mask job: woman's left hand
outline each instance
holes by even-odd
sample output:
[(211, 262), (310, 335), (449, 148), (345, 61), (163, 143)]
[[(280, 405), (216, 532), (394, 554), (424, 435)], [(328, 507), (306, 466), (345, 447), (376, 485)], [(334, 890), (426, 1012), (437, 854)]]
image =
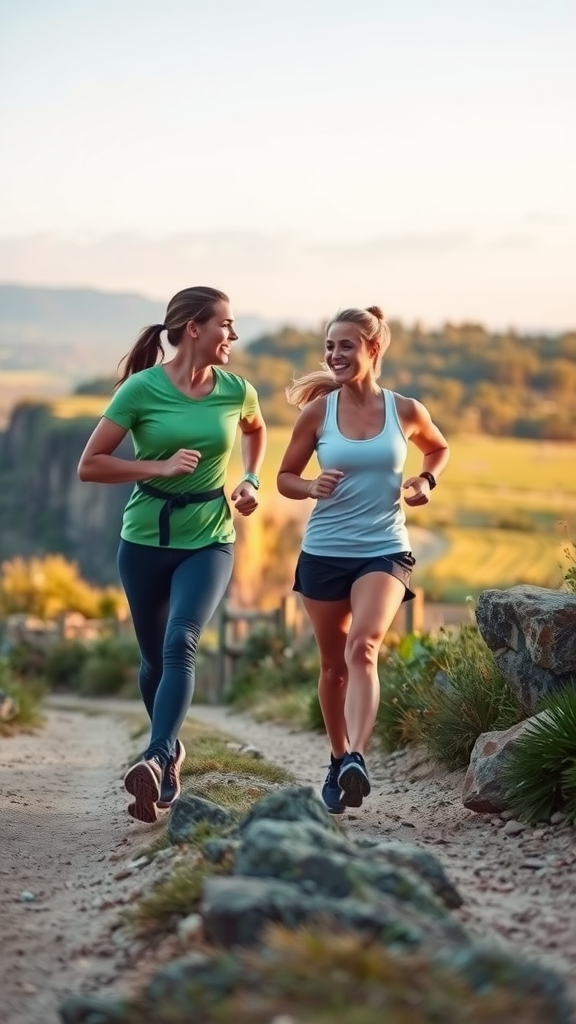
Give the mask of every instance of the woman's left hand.
[(405, 497), (406, 504), (411, 507), (424, 505), (430, 502), (430, 485), (426, 477), (414, 476), (407, 479), (402, 485), (403, 490), (413, 489), (413, 493)]
[(255, 489), (249, 482), (244, 480), (232, 491), (231, 499), (234, 504), (236, 512), (244, 516), (249, 516), (258, 508), (258, 502)]

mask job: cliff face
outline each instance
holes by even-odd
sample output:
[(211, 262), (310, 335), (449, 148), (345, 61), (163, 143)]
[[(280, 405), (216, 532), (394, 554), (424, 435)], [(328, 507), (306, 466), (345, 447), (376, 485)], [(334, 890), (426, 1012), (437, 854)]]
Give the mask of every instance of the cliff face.
[[(83, 575), (88, 579), (101, 584), (117, 582), (115, 563), (122, 512), (133, 485), (99, 485), (79, 482), (76, 472), (79, 456), (94, 426), (94, 420), (78, 419), (59, 419), (52, 415), (49, 404), (22, 404), (14, 410), (6, 431), (0, 437), (0, 560), (19, 555), (26, 557), (36, 554), (59, 552), (78, 562)], [(132, 451), (131, 443), (127, 438), (117, 453), (129, 457)]]

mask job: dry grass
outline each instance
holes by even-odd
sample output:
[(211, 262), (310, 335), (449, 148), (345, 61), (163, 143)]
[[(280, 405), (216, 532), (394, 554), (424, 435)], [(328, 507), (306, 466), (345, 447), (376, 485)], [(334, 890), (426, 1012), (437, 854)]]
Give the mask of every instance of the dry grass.
[[(192, 1011), (206, 1024), (269, 1024), (273, 1021), (293, 1021), (298, 1024), (388, 1024), (511, 1024), (541, 1024), (542, 1020), (558, 1019), (548, 1002), (536, 996), (515, 994), (496, 978), (476, 991), (456, 970), (432, 964), (424, 955), (395, 955), (383, 947), (352, 934), (304, 928), (292, 931), (277, 926), (270, 928), (265, 944), (265, 953), (237, 951), (244, 980), (235, 986), (233, 993), (223, 1000), (215, 1000), (213, 994), (203, 992), (201, 985), (191, 984), (189, 1001), (179, 996), (162, 1000), (162, 1024), (186, 1024)], [(127, 1024), (157, 1024), (157, 1008), (141, 1003), (127, 1019)], [(223, 962), (222, 977), (230, 974), (230, 964)]]

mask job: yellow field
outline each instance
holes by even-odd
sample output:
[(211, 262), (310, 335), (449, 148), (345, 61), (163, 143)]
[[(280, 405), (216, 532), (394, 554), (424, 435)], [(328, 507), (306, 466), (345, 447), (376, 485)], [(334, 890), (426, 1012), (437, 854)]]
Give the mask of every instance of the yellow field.
[[(576, 444), (539, 442), (474, 436), (451, 439), (451, 461), (427, 509), (408, 512), (408, 521), (442, 534), (449, 543), (448, 551), (431, 565), (416, 571), (415, 582), (436, 598), (459, 601), (484, 589), (524, 583), (555, 587), (559, 585), (567, 562), (564, 551), (568, 543), (561, 522), (569, 523), (572, 536), (576, 536)], [(271, 429), (266, 463), (262, 476), (262, 498), (275, 495), (275, 476), (290, 434), (286, 429)], [(293, 507), (295, 517), (306, 513), (307, 502), (274, 504), (283, 513)], [(421, 455), (411, 446), (406, 475), (418, 472)], [(242, 472), (237, 450), (230, 469), (234, 479)], [(503, 524), (512, 528), (497, 528)]]

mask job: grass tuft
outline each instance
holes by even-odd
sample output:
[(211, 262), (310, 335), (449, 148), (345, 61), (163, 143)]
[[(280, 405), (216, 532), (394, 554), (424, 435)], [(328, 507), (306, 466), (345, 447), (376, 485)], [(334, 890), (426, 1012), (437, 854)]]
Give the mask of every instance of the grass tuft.
[(14, 716), (6, 720), (0, 720), (0, 735), (9, 736), (22, 732), (31, 731), (42, 726), (43, 722), (42, 704), (46, 693), (46, 689), (42, 681), (29, 679), (24, 681), (19, 681), (9, 669), (5, 661), (0, 661), (0, 691), (14, 701), (17, 709)]
[(185, 861), (179, 864), (169, 878), (162, 881), (132, 909), (127, 911), (125, 917), (126, 922), (133, 934), (150, 942), (156, 937), (172, 933), (177, 928), (178, 920), (198, 910), (202, 894), (204, 881), (208, 876), (225, 872), (225, 866), (211, 864), (198, 850), (194, 849), (186, 857)]
[[(395, 955), (379, 944), (342, 931), (299, 928), (293, 932), (274, 925), (267, 932), (264, 950), (236, 950), (244, 981), (233, 985), (231, 995), (215, 999), (213, 989), (204, 990), (199, 983), (190, 985), (188, 998), (176, 990), (174, 999), (164, 996), (162, 1002), (162, 1021), (166, 1024), (186, 1024), (192, 1013), (206, 1024), (268, 1024), (272, 1021), (297, 1021), (303, 1024), (375, 1024), (388, 1021), (398, 1024), (506, 1024), (513, 1020), (521, 1024), (537, 1024), (556, 1015), (552, 1000), (533, 994), (515, 992), (492, 979), (478, 991), (453, 968), (432, 964), (423, 954)], [(142, 1001), (136, 1004), (126, 1018), (127, 1024), (156, 1024), (159, 1007)], [(225, 957), (213, 957), (210, 978), (215, 979), (221, 964), (222, 990), (228, 989), (229, 964)]]
[(548, 821), (555, 811), (562, 810), (574, 821), (576, 817), (576, 679), (561, 691), (548, 696), (542, 705), (541, 713), (530, 725), (515, 747), (507, 772), (507, 797), (510, 807), (517, 816), (530, 823)]

